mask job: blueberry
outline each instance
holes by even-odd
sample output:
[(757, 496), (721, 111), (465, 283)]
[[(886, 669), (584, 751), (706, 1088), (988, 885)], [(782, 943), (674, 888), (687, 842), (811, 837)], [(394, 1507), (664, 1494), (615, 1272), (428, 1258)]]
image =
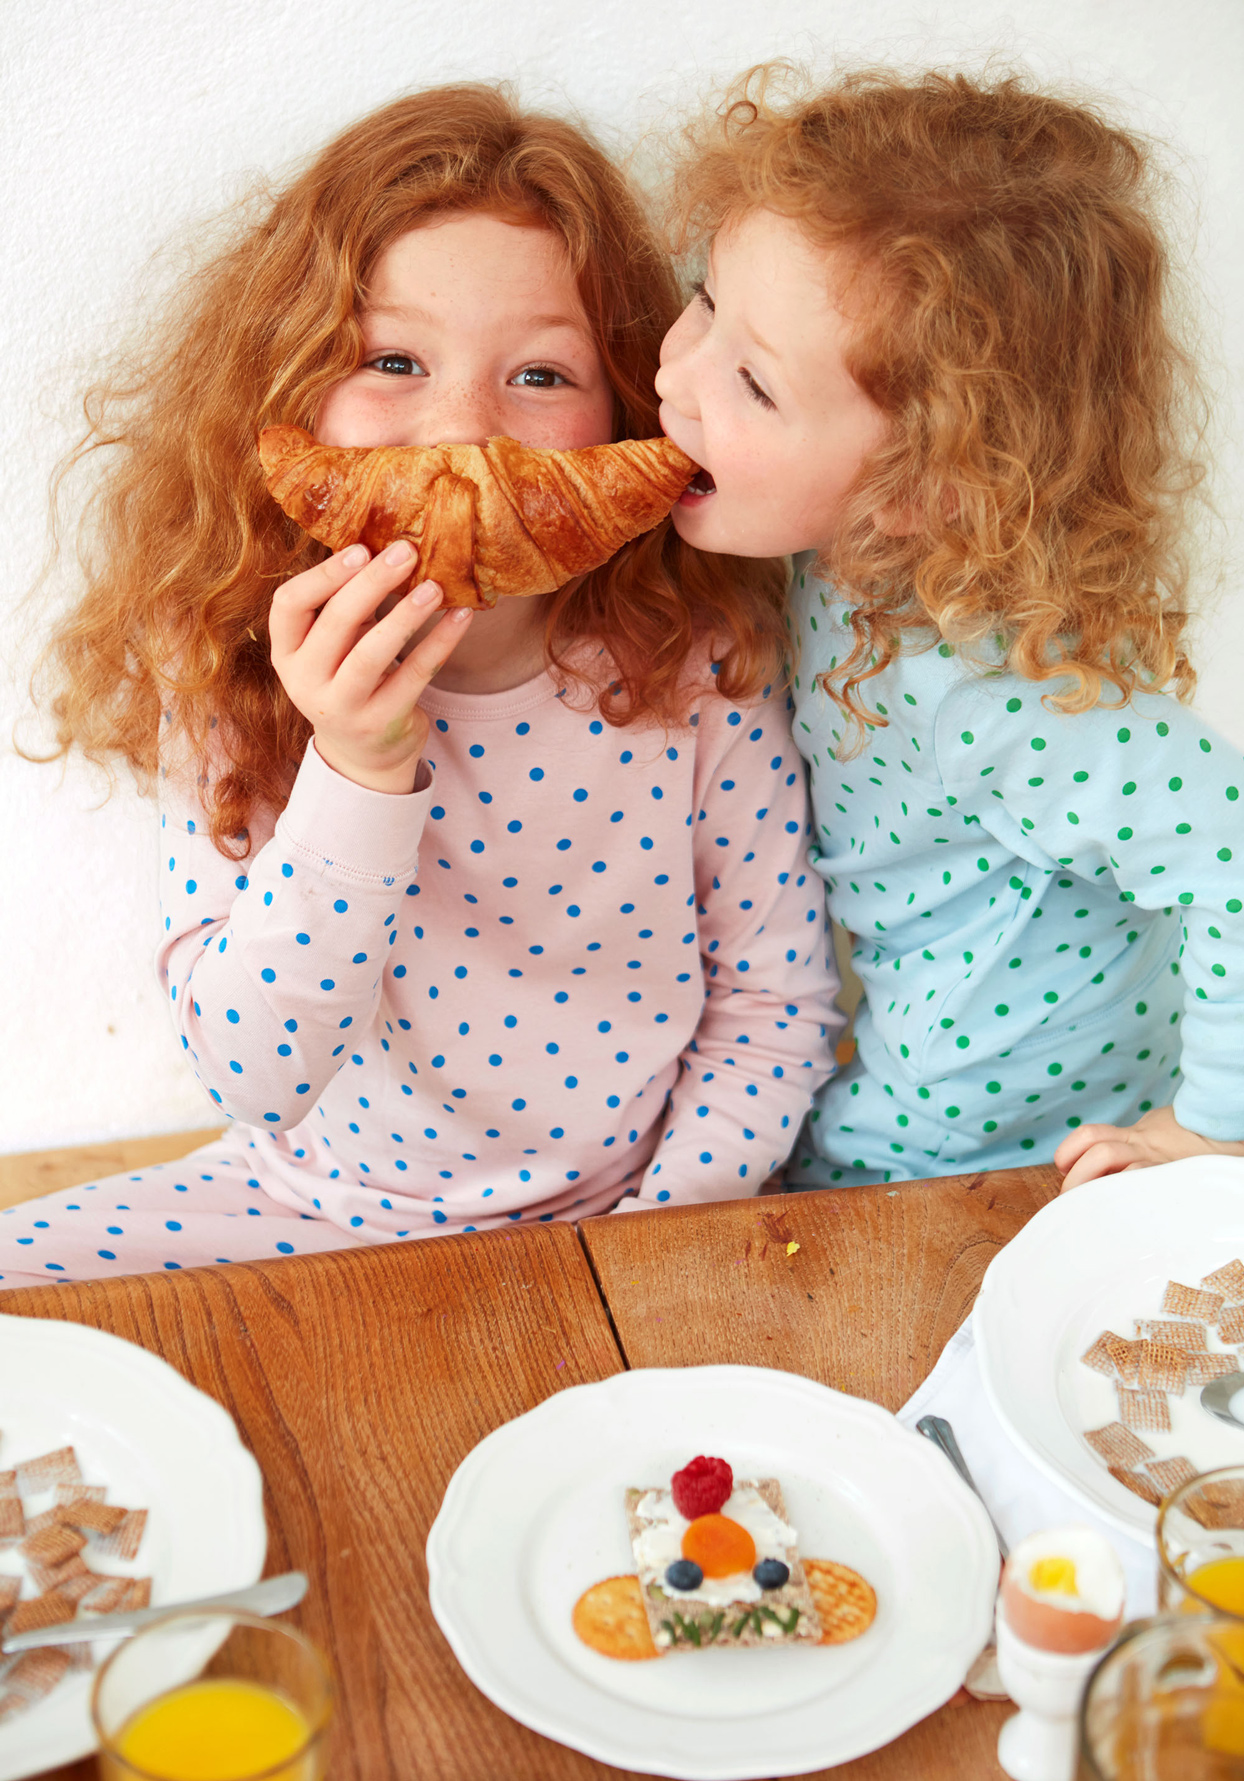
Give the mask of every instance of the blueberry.
[(753, 1578), (762, 1589), (768, 1590), (780, 1588), (788, 1582), (790, 1574), (789, 1567), (779, 1560), (770, 1558), (759, 1561), (753, 1569)]
[(691, 1560), (680, 1559), (671, 1563), (666, 1569), (665, 1580), (674, 1590), (687, 1591), (698, 1589), (703, 1581), (703, 1569)]

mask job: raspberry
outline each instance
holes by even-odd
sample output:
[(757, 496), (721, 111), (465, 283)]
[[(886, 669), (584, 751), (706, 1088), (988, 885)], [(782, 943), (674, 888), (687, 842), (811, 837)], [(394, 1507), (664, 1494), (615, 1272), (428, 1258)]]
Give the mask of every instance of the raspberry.
[(733, 1487), (733, 1474), (730, 1465), (722, 1459), (700, 1455), (673, 1475), (671, 1482), (672, 1497), (678, 1513), (690, 1522), (703, 1515), (718, 1513), (730, 1495)]

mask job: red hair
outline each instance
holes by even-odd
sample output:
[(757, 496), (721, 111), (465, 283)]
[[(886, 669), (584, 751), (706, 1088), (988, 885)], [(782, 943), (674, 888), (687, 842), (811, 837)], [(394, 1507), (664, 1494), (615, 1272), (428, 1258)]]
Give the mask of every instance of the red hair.
[[(814, 245), (845, 250), (851, 272), (840, 298), (854, 322), (848, 368), (892, 423), (886, 440), (865, 465), (824, 563), (853, 609), (856, 646), (826, 688), (853, 717), (885, 723), (856, 700), (855, 689), (889, 662), (906, 632), (935, 630), (964, 643), (997, 637), (1013, 671), (1036, 682), (1066, 676), (1073, 684), (1053, 701), (1068, 711), (1092, 707), (1109, 684), (1121, 697), (1170, 684), (1187, 697), (1195, 679), (1183, 645), (1189, 572), (1180, 544), (1186, 502), (1203, 474), (1187, 443), (1198, 407), (1195, 372), (1171, 325), (1169, 254), (1155, 219), (1155, 169), (1143, 143), (1087, 106), (1028, 90), (1016, 77), (984, 85), (961, 75), (855, 72), (815, 95), (777, 93), (790, 70), (754, 68), (696, 129), (677, 183), (681, 246), (706, 238), (732, 219), (763, 206), (797, 221)], [(909, 535), (881, 531), (876, 514), (915, 515)]]
[[(328, 554), (304, 536), (268, 497), (255, 447), (257, 429), (279, 421), (311, 427), (325, 392), (361, 362), (358, 313), (376, 257), (397, 237), (433, 217), (471, 209), (546, 226), (564, 242), (615, 399), (615, 437), (653, 437), (659, 430), (653, 385), (662, 337), (681, 307), (670, 262), (621, 174), (581, 131), (559, 119), (522, 112), (501, 88), (461, 84), (400, 99), (345, 131), (230, 246), (179, 290), (156, 340), (94, 387), (85, 398), (89, 432), (69, 463), (106, 448), (105, 474), (85, 519), (87, 591), (55, 633), (42, 665), (51, 678), (60, 754), (76, 744), (98, 762), (120, 754), (148, 786), (156, 769), (160, 710), (168, 707), (174, 732), (203, 769), (217, 723), (226, 764), (211, 775), (205, 798), (214, 841), (232, 850), (257, 801), (282, 804), (311, 730), (273, 673), (266, 618), (275, 587)], [(606, 644), (609, 682), (591, 689), (607, 722), (686, 721), (690, 654), (709, 640), (722, 661), (716, 684), (725, 697), (750, 697), (780, 662), (781, 573), (777, 565), (700, 556), (683, 544), (668, 521), (549, 603), (545, 648), (554, 665), (583, 679), (567, 659), (581, 638)]]

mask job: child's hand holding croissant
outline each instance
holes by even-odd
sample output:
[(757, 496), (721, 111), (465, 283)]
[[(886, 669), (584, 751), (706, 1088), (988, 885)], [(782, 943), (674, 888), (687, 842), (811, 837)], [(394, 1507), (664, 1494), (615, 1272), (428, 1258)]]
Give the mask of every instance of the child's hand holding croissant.
[(415, 788), (429, 724), (417, 703), (431, 679), (448, 659), (472, 618), (470, 608), (454, 608), (399, 663), (398, 658), (441, 603), (442, 591), (434, 581), (421, 582), (378, 619), (376, 610), (411, 574), (415, 553), (409, 541), (399, 539), (373, 560), (365, 546), (357, 543), (281, 585), (273, 599), (269, 622), (273, 666), (292, 702), (313, 726), (316, 750), (327, 765), (357, 784), (382, 792), (409, 793)]

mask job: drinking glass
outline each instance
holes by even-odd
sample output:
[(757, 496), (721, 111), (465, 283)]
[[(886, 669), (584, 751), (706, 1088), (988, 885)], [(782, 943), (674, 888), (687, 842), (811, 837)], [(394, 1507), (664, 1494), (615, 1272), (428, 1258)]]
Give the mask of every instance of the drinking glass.
[[(175, 1611), (115, 1648), (97, 1673), (90, 1705), (99, 1748), (101, 1781), (323, 1781), (334, 1688), (325, 1662), (304, 1635), (282, 1623), (240, 1612)], [(286, 1739), (276, 1761), (264, 1754), (255, 1714), (270, 1723), (274, 1714)], [(141, 1759), (135, 1754), (134, 1741), (141, 1730), (146, 1745)], [(211, 1749), (203, 1737), (205, 1716), (211, 1727)]]
[(1078, 1781), (1238, 1781), (1244, 1770), (1244, 1629), (1236, 1618), (1179, 1612), (1132, 1624), (1098, 1664), (1089, 1679), (1081, 1706)]
[(1163, 1503), (1158, 1516), (1156, 1535), (1159, 1562), (1158, 1595), (1162, 1610), (1198, 1611), (1205, 1609), (1244, 1620), (1244, 1463), (1200, 1474), (1175, 1490)]

